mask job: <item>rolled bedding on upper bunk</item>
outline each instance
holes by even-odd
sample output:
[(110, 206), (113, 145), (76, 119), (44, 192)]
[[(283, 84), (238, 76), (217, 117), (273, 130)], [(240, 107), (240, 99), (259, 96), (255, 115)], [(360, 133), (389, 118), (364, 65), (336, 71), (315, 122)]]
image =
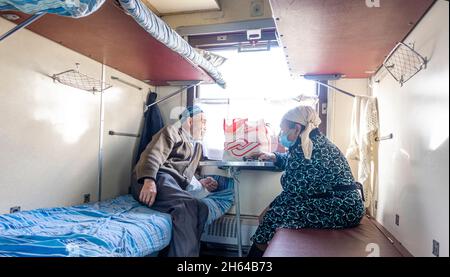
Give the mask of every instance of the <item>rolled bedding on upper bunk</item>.
[(20, 11), (27, 14), (46, 13), (56, 14), (62, 16), (77, 18), (87, 16), (91, 14), (96, 11), (104, 4), (105, 0), (0, 0), (0, 10), (11, 10)]
[(225, 82), (216, 67), (193, 48), (177, 33), (156, 15), (139, 0), (119, 0), (122, 7), (133, 17), (135, 21), (153, 37), (171, 49), (206, 71), (215, 81), (220, 86), (225, 87)]

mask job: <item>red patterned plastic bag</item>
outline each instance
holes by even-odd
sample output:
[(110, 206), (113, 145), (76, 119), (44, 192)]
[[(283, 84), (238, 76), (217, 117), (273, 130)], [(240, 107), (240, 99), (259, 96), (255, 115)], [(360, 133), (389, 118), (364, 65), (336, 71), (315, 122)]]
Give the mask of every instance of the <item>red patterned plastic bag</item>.
[(271, 149), (271, 138), (265, 123), (264, 120), (260, 120), (253, 122), (248, 121), (248, 119), (233, 119), (228, 121), (224, 119), (224, 130), (225, 138), (223, 160), (226, 161), (242, 161), (246, 157), (250, 156), (252, 153), (260, 151), (269, 152)]

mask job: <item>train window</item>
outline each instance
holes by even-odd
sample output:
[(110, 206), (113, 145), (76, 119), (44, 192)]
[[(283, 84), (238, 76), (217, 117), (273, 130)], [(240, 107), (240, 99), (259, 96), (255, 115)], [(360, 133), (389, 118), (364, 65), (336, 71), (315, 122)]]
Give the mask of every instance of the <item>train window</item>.
[(224, 138), (223, 131), (223, 119), (244, 118), (251, 120), (264, 119), (270, 126), (271, 131), (276, 135), (279, 131), (280, 121), (285, 112), (301, 103), (317, 106), (317, 88), (314, 82), (301, 79), (294, 80), (290, 75), (281, 47), (274, 47), (267, 51), (258, 51), (244, 52), (233, 49), (213, 51), (213, 53), (226, 57), (227, 61), (219, 68), (227, 81), (227, 88), (223, 89), (215, 85), (202, 85), (197, 98), (195, 102), (203, 108), (208, 117), (207, 127), (208, 131), (205, 137), (205, 145), (211, 149), (223, 149)]

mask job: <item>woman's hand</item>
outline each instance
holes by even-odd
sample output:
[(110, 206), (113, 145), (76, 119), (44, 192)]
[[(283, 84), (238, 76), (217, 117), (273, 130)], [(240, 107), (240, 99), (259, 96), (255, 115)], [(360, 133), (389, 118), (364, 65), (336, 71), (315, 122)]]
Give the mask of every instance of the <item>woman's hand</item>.
[(269, 161), (274, 162), (276, 161), (276, 157), (274, 153), (258, 151), (251, 154), (250, 155), (251, 158), (254, 159), (261, 161)]
[(211, 192), (217, 189), (218, 188), (218, 184), (216, 180), (211, 177), (207, 177), (207, 178), (199, 180), (199, 181), (202, 185), (204, 187), (210, 192)]

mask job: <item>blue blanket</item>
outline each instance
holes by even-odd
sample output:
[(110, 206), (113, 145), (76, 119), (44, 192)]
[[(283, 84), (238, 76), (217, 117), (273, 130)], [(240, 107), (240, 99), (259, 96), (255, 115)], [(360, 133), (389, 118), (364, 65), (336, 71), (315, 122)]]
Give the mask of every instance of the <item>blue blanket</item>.
[[(0, 215), (0, 256), (17, 257), (138, 257), (151, 255), (167, 246), (171, 239), (172, 223), (170, 215), (158, 212), (141, 205), (130, 196), (126, 195), (112, 200), (97, 203), (78, 206), (61, 208), (41, 209), (5, 215)], [(213, 176), (219, 183), (219, 189), (203, 199), (209, 210), (208, 225), (220, 217), (230, 209), (234, 200), (234, 183), (232, 179), (218, 176)]]
[(23, 12), (29, 14), (34, 14), (40, 12), (49, 13), (76, 18), (87, 16), (96, 11), (102, 6), (105, 0), (0, 0), (0, 10), (15, 10)]
[(210, 224), (230, 210), (230, 209), (234, 203), (234, 180), (231, 178), (214, 175), (215, 176), (209, 176), (213, 178), (218, 182), (218, 187), (216, 191), (210, 194), (202, 200), (208, 207), (209, 211), (209, 215), (207, 220), (206, 225)]
[(170, 242), (172, 225), (170, 215), (157, 212), (143, 206), (134, 200), (131, 196), (127, 195), (108, 201), (93, 204), (64, 208), (42, 209), (0, 216), (0, 256), (51, 256), (55, 257), (80, 256), (122, 256), (126, 257), (139, 256), (146, 256), (165, 247)]

